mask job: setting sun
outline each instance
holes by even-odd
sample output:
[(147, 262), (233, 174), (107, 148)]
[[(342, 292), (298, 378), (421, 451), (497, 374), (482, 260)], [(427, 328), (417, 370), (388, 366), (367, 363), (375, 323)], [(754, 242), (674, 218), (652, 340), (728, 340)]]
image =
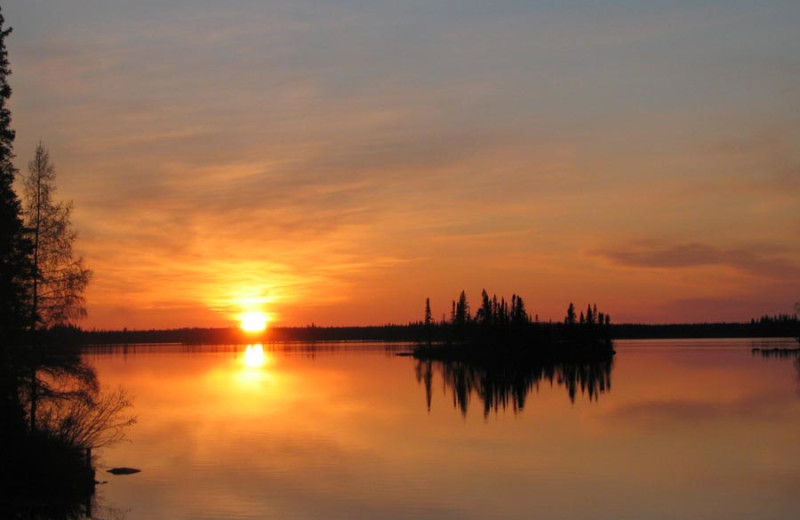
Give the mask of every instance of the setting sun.
[(252, 311), (251, 312), (247, 312), (240, 315), (240, 325), (241, 329), (247, 332), (261, 332), (266, 329), (268, 318), (264, 312)]

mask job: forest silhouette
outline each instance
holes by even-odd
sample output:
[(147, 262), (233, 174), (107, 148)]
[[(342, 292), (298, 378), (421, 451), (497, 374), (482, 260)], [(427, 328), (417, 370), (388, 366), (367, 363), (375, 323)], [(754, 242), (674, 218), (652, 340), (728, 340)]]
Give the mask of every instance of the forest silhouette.
[(479, 306), (473, 315), (464, 290), (452, 303), (450, 320), (436, 323), (432, 320), (429, 299), (425, 303), (424, 342), (415, 349), (415, 356), (419, 358), (491, 361), (502, 359), (515, 362), (528, 360), (543, 361), (592, 361), (609, 359), (614, 353), (610, 317), (607, 313), (599, 311), (596, 304), (588, 304), (585, 312), (577, 311), (574, 303), (569, 303), (564, 321), (543, 323), (528, 313), (523, 298), (515, 294), (508, 303), (504, 298), (490, 297), (483, 289)]

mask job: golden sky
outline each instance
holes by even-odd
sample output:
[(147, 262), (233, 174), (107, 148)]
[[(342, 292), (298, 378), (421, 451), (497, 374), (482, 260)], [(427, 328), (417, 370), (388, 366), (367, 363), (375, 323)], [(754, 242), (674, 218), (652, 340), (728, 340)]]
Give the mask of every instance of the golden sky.
[(463, 288), (475, 302), (482, 288), (503, 297), (518, 293), (541, 319), (562, 319), (567, 304), (595, 302), (618, 322), (745, 320), (767, 313), (791, 313), (800, 289), (800, 2), (717, 0), (670, 2), (375, 0), (210, 1), (28, 0), (5, 3), (3, 13), (14, 31), (7, 41), (12, 68), (12, 109), (18, 167), (23, 168), (42, 139), (57, 167), (59, 195), (74, 201), (79, 250), (96, 275), (87, 294), (89, 315), (84, 328), (229, 326), (240, 311), (261, 307), (279, 325), (381, 324), (421, 319), (426, 296), (439, 317)]

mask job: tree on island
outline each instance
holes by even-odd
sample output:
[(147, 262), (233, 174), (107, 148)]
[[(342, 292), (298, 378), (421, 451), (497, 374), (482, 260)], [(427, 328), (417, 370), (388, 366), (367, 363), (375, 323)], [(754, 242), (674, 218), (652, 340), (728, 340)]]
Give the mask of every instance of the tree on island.
[(567, 313), (565, 320), (565, 324), (569, 326), (577, 324), (575, 309), (574, 304), (570, 303), (568, 308)]
[(462, 290), (457, 303), (454, 302), (454, 306), (453, 325), (457, 327), (465, 327), (471, 320), (469, 303), (468, 303), (465, 291)]
[(512, 295), (511, 318), (511, 323), (518, 326), (527, 324), (531, 322), (531, 319), (527, 312), (524, 301), (521, 296), (515, 294)]
[(433, 328), (434, 324), (430, 304), (430, 298), (426, 298), (425, 307), (424, 329), (425, 331), (426, 340), (429, 344), (432, 340)]
[(432, 315), (430, 304), (430, 298), (426, 298), (425, 309), (425, 316), (424, 323), (427, 328), (433, 324), (433, 320)]

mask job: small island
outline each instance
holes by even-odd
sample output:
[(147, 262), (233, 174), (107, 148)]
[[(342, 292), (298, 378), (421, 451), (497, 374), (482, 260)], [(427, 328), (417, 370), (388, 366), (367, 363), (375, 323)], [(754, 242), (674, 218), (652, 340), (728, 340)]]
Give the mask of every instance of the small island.
[(412, 354), (416, 360), (415, 369), (418, 381), (425, 384), (427, 405), (431, 410), (433, 374), (437, 372), (452, 395), (453, 404), (466, 416), (471, 396), (478, 397), (486, 417), (491, 411), (510, 407), (517, 413), (524, 408), (528, 394), (543, 381), (565, 387), (572, 403), (580, 392), (593, 401), (610, 389), (614, 354), (609, 315), (598, 310), (596, 305), (588, 305), (585, 312), (576, 310), (575, 304), (570, 303), (563, 322), (540, 322), (536, 316), (530, 316), (521, 297), (513, 295), (509, 304), (504, 298), (490, 297), (484, 289), (479, 309), (472, 315), (466, 294), (462, 291), (457, 301), (452, 302), (450, 320), (433, 323), (430, 302), (426, 300), (425, 319), (421, 327), (425, 337), (420, 339)]
[(464, 291), (452, 303), (450, 321), (433, 322), (430, 306), (430, 299), (426, 300), (425, 318), (423, 326), (424, 336), (412, 353), (418, 359), (465, 361), (480, 363), (516, 362), (545, 363), (576, 362), (580, 363), (609, 361), (615, 353), (611, 333), (610, 316), (591, 304), (587, 305), (586, 311), (577, 312), (574, 304), (570, 302), (563, 322), (540, 322), (537, 316), (531, 316), (527, 311), (522, 297), (513, 295), (509, 304), (504, 298), (490, 297), (483, 289), (480, 306), (473, 316), (470, 311), (470, 306)]

